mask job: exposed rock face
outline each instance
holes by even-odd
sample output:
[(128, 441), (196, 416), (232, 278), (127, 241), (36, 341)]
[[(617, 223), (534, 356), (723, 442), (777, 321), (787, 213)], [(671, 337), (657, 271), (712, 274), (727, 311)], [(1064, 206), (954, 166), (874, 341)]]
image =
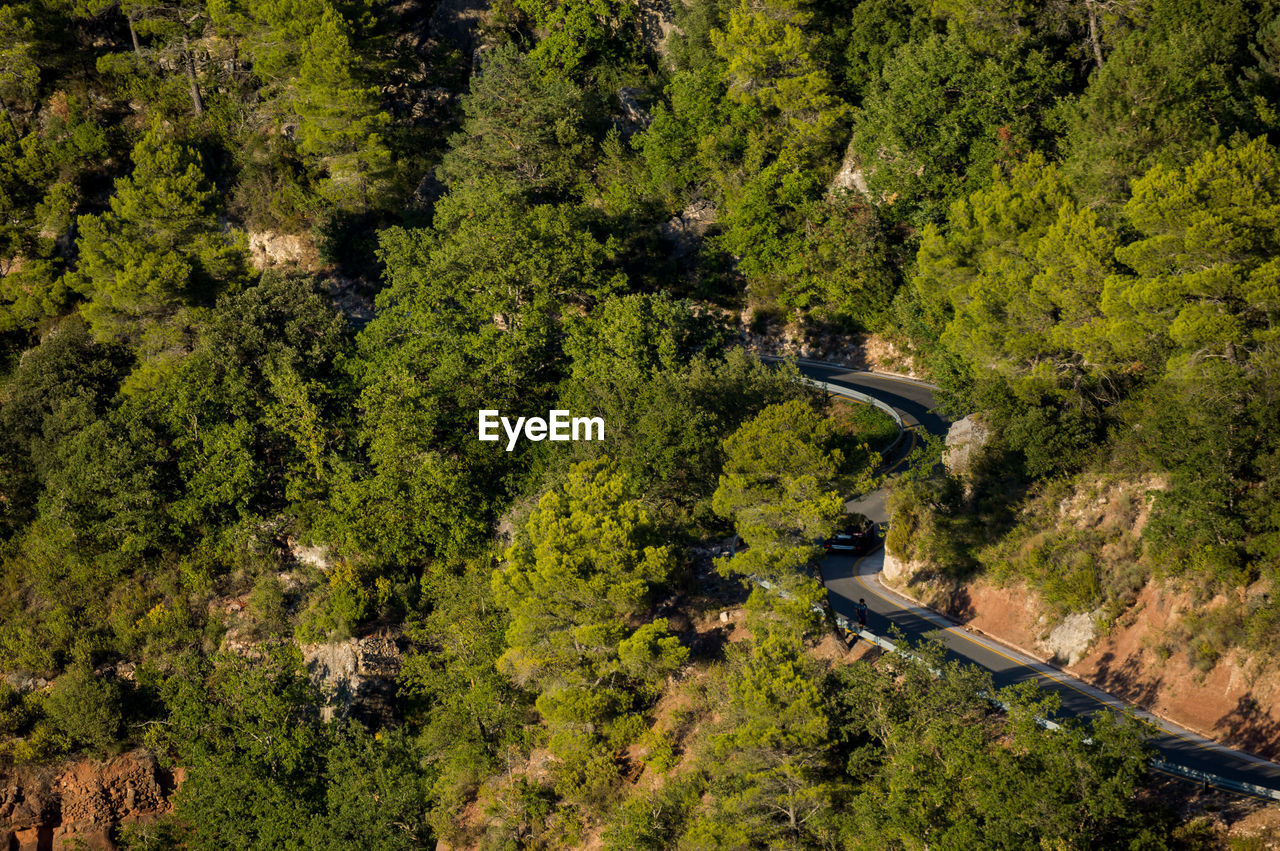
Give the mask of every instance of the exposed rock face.
[(1049, 635), (1042, 643), (1042, 647), (1051, 654), (1054, 661), (1068, 665), (1074, 665), (1084, 658), (1096, 634), (1097, 620), (1101, 613), (1101, 610), (1091, 613), (1078, 613), (1067, 616)]
[(907, 584), (923, 566), (921, 563), (901, 558), (885, 547), (882, 571), (882, 578), (889, 584), (895, 586), (901, 586)]
[(114, 833), (122, 822), (152, 820), (170, 809), (169, 798), (181, 779), (159, 768), (154, 756), (147, 751), (137, 750), (107, 761), (84, 760), (59, 769), (52, 766), (0, 768), (0, 849), (115, 849)]
[(306, 546), (292, 538), (287, 538), (286, 543), (290, 553), (298, 563), (310, 565), (322, 571), (328, 570), (332, 563), (328, 549), (323, 546)]
[(4, 675), (4, 681), (11, 687), (22, 694), (33, 691), (42, 691), (52, 685), (50, 680), (21, 671), (15, 671)]
[(292, 265), (308, 271), (313, 271), (319, 267), (317, 250), (313, 240), (306, 236), (290, 234), (279, 234), (272, 231), (248, 233), (250, 257), (251, 262), (255, 268), (260, 270), (275, 266)]
[(617, 95), (618, 101), (621, 111), (621, 116), (618, 125), (624, 138), (628, 138), (635, 133), (648, 127), (651, 117), (648, 111), (639, 101), (640, 90), (633, 88), (623, 87), (618, 90)]
[(680, 216), (673, 218), (659, 229), (662, 235), (672, 246), (672, 256), (678, 260), (690, 256), (695, 252), (708, 229), (716, 220), (716, 206), (708, 200), (698, 200), (692, 202), (681, 212)]
[(668, 44), (671, 35), (681, 30), (674, 24), (671, 6), (668, 0), (642, 0), (639, 4), (639, 14), (642, 39), (656, 54), (665, 59), (669, 52)]
[(759, 328), (750, 309), (729, 317), (731, 322), (736, 324), (740, 344), (748, 351), (763, 355), (817, 360), (843, 365), (851, 368), (891, 373), (913, 378), (918, 377), (912, 357), (887, 338), (873, 334), (857, 333), (851, 334), (840, 329), (811, 324), (770, 322)]
[(399, 674), (403, 654), (397, 637), (385, 632), (370, 636), (302, 647), (303, 656), (312, 677), (327, 701), (321, 712), (322, 718), (327, 721), (350, 714), (375, 723), (390, 721), (394, 716), (395, 677)]
[(970, 471), (974, 462), (991, 437), (990, 429), (976, 413), (957, 421), (950, 426), (945, 442), (947, 448), (943, 455), (942, 460), (948, 471), (954, 475), (963, 477)]
[(451, 42), (468, 55), (476, 50), (479, 30), (489, 7), (489, 0), (441, 0), (435, 9), (428, 24), (428, 31), (431, 37), (437, 40)]
[(841, 167), (828, 186), (827, 191), (828, 196), (834, 196), (844, 192), (855, 191), (865, 197), (871, 197), (864, 173), (850, 143), (846, 151)]

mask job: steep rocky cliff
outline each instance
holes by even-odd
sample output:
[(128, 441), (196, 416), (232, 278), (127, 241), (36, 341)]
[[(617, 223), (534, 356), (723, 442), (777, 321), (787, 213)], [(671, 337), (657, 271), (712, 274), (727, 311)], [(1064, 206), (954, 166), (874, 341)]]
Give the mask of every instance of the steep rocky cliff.
[(169, 798), (182, 779), (181, 772), (171, 774), (160, 767), (151, 752), (136, 750), (105, 761), (87, 759), (55, 766), (0, 767), (0, 848), (27, 851), (56, 851), (75, 848), (115, 849), (120, 824), (151, 820), (170, 810)]

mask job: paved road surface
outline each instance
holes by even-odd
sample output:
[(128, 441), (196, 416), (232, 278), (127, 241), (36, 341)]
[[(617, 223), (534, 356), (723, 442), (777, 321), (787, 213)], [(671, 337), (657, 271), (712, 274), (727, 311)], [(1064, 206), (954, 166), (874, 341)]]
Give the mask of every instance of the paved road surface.
[[(879, 578), (884, 556), (882, 549), (861, 558), (843, 555), (828, 555), (821, 568), (834, 611), (852, 618), (854, 601), (864, 597), (870, 609), (869, 630), (885, 636), (892, 623), (911, 639), (940, 635), (954, 657), (973, 662), (991, 671), (997, 688), (1030, 679), (1061, 696), (1063, 715), (1083, 715), (1125, 707), (1125, 703), (1068, 675), (990, 639), (969, 632), (934, 612), (921, 608), (882, 585)], [(1280, 790), (1280, 765), (1218, 744), (1141, 711), (1134, 711), (1157, 727), (1152, 743), (1161, 760), (1235, 781)], [(874, 396), (898, 410), (911, 435), (900, 443), (887, 464), (899, 467), (916, 443), (919, 431), (945, 436), (948, 421), (933, 412), (934, 396), (931, 386), (890, 377), (812, 364), (801, 364), (801, 371), (813, 378), (847, 387)], [(848, 504), (880, 523), (886, 520), (882, 492)]]

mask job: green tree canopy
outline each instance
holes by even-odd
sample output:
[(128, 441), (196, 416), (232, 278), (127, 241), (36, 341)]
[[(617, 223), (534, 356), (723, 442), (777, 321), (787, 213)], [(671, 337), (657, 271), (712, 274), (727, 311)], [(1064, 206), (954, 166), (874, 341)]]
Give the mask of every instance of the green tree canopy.
[(1149, 24), (1130, 33), (1118, 43), (1075, 106), (1068, 111), (1064, 166), (1081, 198), (1090, 203), (1124, 201), (1131, 181), (1155, 165), (1184, 166), (1207, 150), (1230, 139), (1237, 131), (1255, 129), (1255, 110), (1243, 85), (1243, 69), (1253, 64), (1246, 49), (1252, 33), (1253, 4), (1240, 0), (1224, 2), (1195, 0), (1160, 0), (1151, 4)]
[(317, 158), (327, 175), (320, 184), (322, 194), (340, 205), (359, 208), (368, 206), (391, 167), (391, 154), (380, 134), (389, 119), (378, 107), (377, 88), (361, 80), (350, 27), (337, 10), (327, 7), (308, 38), (299, 68), (293, 106), (301, 123), (298, 133), (299, 150)]
[(672, 577), (677, 563), (670, 546), (658, 546), (654, 528), (640, 503), (628, 497), (629, 482), (603, 464), (588, 462), (573, 467), (562, 489), (545, 494), (526, 523), (527, 540), (507, 550), (504, 565), (492, 574), (495, 598), (511, 613), (505, 651), (497, 661), (498, 669), (520, 685), (538, 693), (536, 707), (551, 731), (550, 747), (560, 760), (557, 786), (562, 794), (595, 806), (618, 777), (613, 752), (627, 741), (635, 725), (628, 710), (686, 661), (688, 652), (670, 632), (664, 618), (641, 624), (655, 589)]
[(79, 263), (74, 277), (76, 287), (89, 300), (83, 311), (98, 335), (137, 336), (148, 323), (163, 322), (183, 306), (207, 302), (219, 288), (239, 281), (244, 274), (244, 252), (218, 223), (217, 193), (206, 180), (198, 153), (172, 138), (169, 131), (157, 124), (149, 128), (133, 150), (133, 169), (130, 175), (117, 181), (109, 212), (80, 218)]
[(619, 645), (634, 632), (627, 621), (643, 614), (654, 588), (668, 580), (676, 567), (671, 548), (656, 545), (655, 532), (644, 509), (627, 495), (628, 482), (600, 463), (576, 465), (562, 490), (547, 493), (527, 522), (528, 542), (516, 544), (506, 554), (505, 565), (494, 574), (494, 589), (497, 600), (513, 614), (507, 637), (508, 648), (497, 665), (518, 683), (540, 691), (595, 683), (620, 674)]
[(480, 73), (471, 79), (471, 89), (463, 100), (464, 119), (462, 129), (450, 140), (450, 151), (443, 157), (438, 173), (441, 180), (451, 188), (484, 179), (498, 180), (506, 193), (546, 200), (571, 196), (582, 179), (580, 172), (592, 145), (584, 126), (587, 109), (582, 89), (561, 75), (544, 73), (540, 66), (508, 44), (486, 52)]
[(1221, 357), (1238, 364), (1261, 345), (1275, 340), (1280, 314), (1280, 261), (1277, 257), (1277, 235), (1280, 231), (1280, 154), (1262, 138), (1233, 148), (1219, 147), (1184, 169), (1157, 167), (1134, 184), (1133, 196), (1123, 212), (1142, 237), (1116, 251), (1117, 258), (1137, 273), (1111, 279), (1102, 300), (1110, 322), (1109, 337), (1119, 350), (1132, 357), (1169, 352), (1169, 368), (1177, 372), (1206, 358)]
[(942, 220), (951, 203), (990, 182), (994, 164), (1015, 161), (1025, 152), (1043, 147), (1051, 138), (1050, 107), (1066, 90), (1068, 79), (1062, 64), (1048, 51), (1032, 44), (1009, 45), (994, 54), (979, 53), (955, 32), (904, 44), (881, 69), (878, 83), (869, 90), (855, 119), (852, 149), (875, 197), (891, 207), (894, 217), (916, 223)]
[[(806, 400), (795, 400), (768, 407), (724, 441), (725, 465), (712, 505), (719, 516), (733, 519), (740, 535), (753, 550), (774, 546), (812, 548), (832, 532), (836, 519), (843, 514), (843, 500), (835, 490), (842, 460), (840, 453), (827, 447), (833, 436), (831, 428)], [(744, 552), (743, 560), (755, 561)]]
[(1077, 385), (1083, 377), (1101, 370), (1109, 360), (1100, 299), (1107, 277), (1115, 270), (1116, 234), (1100, 226), (1093, 212), (1076, 206), (1058, 169), (1036, 154), (1013, 169), (1007, 180), (997, 176), (991, 186), (953, 204), (946, 229), (931, 225), (922, 234), (914, 286), (943, 344), (979, 369), (993, 372), (1016, 383), (1041, 390)]
[(802, 846), (826, 839), (826, 815), (841, 784), (833, 782), (828, 750), (829, 722), (825, 696), (813, 665), (797, 638), (770, 632), (753, 641), (749, 652), (728, 675), (729, 693), (718, 730), (709, 745), (707, 770), (713, 795), (710, 811), (690, 825), (684, 841), (703, 847), (773, 847)]

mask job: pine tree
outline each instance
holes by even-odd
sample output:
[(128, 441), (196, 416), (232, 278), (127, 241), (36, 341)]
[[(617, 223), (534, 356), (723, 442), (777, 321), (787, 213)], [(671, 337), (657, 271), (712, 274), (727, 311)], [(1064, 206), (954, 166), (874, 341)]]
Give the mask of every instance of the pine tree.
[[(757, 634), (745, 659), (729, 671), (728, 698), (718, 710), (723, 716), (712, 739), (706, 768), (712, 791), (708, 813), (693, 823), (681, 844), (690, 847), (808, 847), (822, 831), (821, 818), (837, 788), (827, 755), (829, 721), (819, 680), (801, 642), (793, 636), (779, 633)], [(755, 622), (753, 632), (765, 626)]]
[(1111, 279), (1103, 296), (1111, 337), (1120, 350), (1134, 356), (1151, 353), (1151, 343), (1170, 352), (1173, 372), (1213, 357), (1238, 366), (1263, 344), (1275, 340), (1280, 318), (1280, 164), (1280, 153), (1262, 137), (1238, 148), (1219, 147), (1184, 169), (1157, 167), (1136, 182), (1123, 214), (1143, 238), (1116, 251), (1117, 257), (1138, 274)]
[(90, 300), (83, 310), (98, 336), (135, 333), (141, 324), (170, 317), (180, 306), (206, 302), (221, 287), (239, 278), (244, 272), (244, 253), (232, 237), (224, 233), (218, 219), (217, 193), (204, 177), (199, 155), (189, 147), (168, 137), (166, 129), (154, 124), (134, 148), (132, 174), (117, 181), (109, 212), (80, 218), (79, 264), (74, 277), (75, 287)]
[(991, 186), (953, 204), (948, 227), (927, 226), (921, 242), (914, 285), (928, 317), (940, 333), (943, 344), (979, 368), (1016, 382), (1051, 387), (1074, 381), (1084, 370), (1096, 371), (1107, 362), (1108, 348), (1101, 320), (1100, 298), (1106, 277), (1114, 271), (1115, 234), (1098, 225), (1094, 212), (1077, 208), (1058, 169), (1036, 154), (1014, 168), (1007, 179), (997, 177)]
[(322, 192), (335, 202), (349, 206), (363, 206), (369, 202), (371, 193), (390, 168), (390, 154), (379, 131), (387, 122), (387, 116), (378, 109), (376, 88), (362, 83), (357, 76), (358, 58), (352, 44), (351, 27), (336, 10), (327, 7), (308, 39), (299, 70), (293, 107), (300, 120), (299, 147), (302, 152), (319, 158), (328, 175), (321, 185)]
[(738, 104), (779, 118), (788, 145), (811, 156), (830, 153), (830, 148), (839, 138), (849, 109), (833, 94), (830, 76), (813, 55), (815, 40), (807, 30), (813, 17), (795, 0), (771, 0), (765, 3), (743, 2), (731, 11), (725, 29), (711, 32), (711, 39), (717, 54), (724, 61), (729, 98)]
[(34, 102), (39, 84), (39, 67), (36, 60), (36, 48), (33, 23), (30, 18), (22, 14), (23, 8), (17, 4), (0, 6), (0, 112), (5, 112), (5, 120), (15, 132), (17, 125), (12, 111), (20, 107), (24, 108)]
[[(583, 686), (616, 676), (620, 670), (619, 645), (633, 635), (627, 620), (642, 614), (654, 586), (666, 580), (675, 568), (671, 548), (655, 546), (651, 521), (637, 502), (627, 498), (628, 481), (597, 462), (575, 466), (563, 491), (546, 494), (528, 520), (529, 543), (514, 546), (507, 552), (505, 565), (494, 574), (493, 585), (497, 600), (513, 614), (505, 652), (497, 665), (518, 683), (542, 691), (573, 686)], [(635, 645), (628, 653), (633, 656), (641, 649)], [(645, 641), (661, 640), (652, 634)]]
[(817, 543), (832, 532), (838, 518), (844, 513), (843, 499), (835, 489), (842, 459), (840, 452), (829, 448), (832, 430), (804, 399), (769, 406), (724, 441), (725, 466), (711, 504), (719, 516), (733, 519), (738, 532), (750, 548), (729, 562), (734, 570), (778, 581), (786, 579), (785, 571), (801, 568), (816, 552)]
[(508, 549), (505, 565), (493, 574), (493, 595), (512, 614), (505, 651), (496, 666), (518, 684), (537, 692), (536, 707), (551, 731), (550, 747), (559, 759), (557, 788), (567, 797), (591, 805), (599, 802), (618, 777), (613, 751), (625, 742), (632, 725), (624, 723), (639, 696), (652, 696), (654, 687), (682, 665), (688, 654), (661, 618), (635, 628), (631, 624), (644, 614), (655, 586), (668, 579), (676, 566), (670, 546), (657, 546), (651, 521), (638, 502), (627, 497), (630, 482), (602, 464), (588, 462), (573, 467), (563, 490), (544, 495), (527, 524), (528, 542)]

